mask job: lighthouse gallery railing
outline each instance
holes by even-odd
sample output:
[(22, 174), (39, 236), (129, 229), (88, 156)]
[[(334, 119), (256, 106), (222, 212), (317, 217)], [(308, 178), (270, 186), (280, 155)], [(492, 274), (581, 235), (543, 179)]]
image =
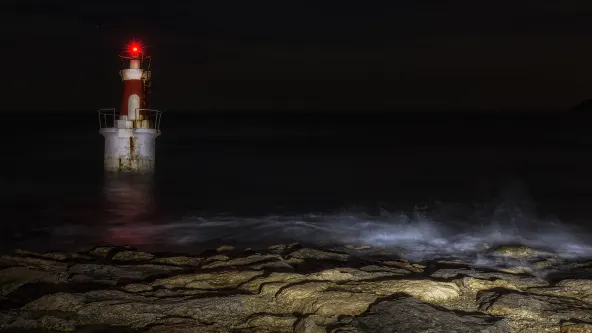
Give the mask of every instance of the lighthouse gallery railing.
[(139, 128), (154, 129), (160, 131), (160, 126), (162, 114), (162, 111), (151, 109), (136, 109), (134, 120), (133, 120), (128, 116), (123, 116), (116, 114), (116, 110), (112, 107), (107, 109), (102, 109), (98, 110), (99, 122), (99, 129), (108, 128), (116, 128), (119, 120), (132, 121), (132, 128)]

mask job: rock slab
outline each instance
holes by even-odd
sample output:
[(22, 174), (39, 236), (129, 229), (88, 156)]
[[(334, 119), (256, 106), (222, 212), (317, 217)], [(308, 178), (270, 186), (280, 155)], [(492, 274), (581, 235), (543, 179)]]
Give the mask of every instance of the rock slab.
[(342, 319), (338, 325), (330, 330), (331, 333), (451, 333), (511, 333), (510, 327), (504, 319), (483, 315), (460, 314), (431, 306), (409, 297), (403, 297), (395, 300), (383, 301), (371, 307), (368, 312), (358, 317), (349, 317)]

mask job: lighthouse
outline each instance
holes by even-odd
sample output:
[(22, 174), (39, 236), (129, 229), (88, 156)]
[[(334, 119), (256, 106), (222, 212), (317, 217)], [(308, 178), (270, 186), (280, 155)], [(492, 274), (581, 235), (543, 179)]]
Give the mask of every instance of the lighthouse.
[(151, 57), (146, 54), (142, 45), (135, 41), (128, 45), (120, 54), (122, 65), (120, 71), (122, 83), (122, 95), (119, 110), (113, 108), (99, 110), (99, 117), (100, 133), (105, 137), (104, 164), (105, 172), (116, 172), (153, 173), (155, 164), (155, 142), (160, 133), (160, 123), (162, 112), (150, 108), (151, 76)]

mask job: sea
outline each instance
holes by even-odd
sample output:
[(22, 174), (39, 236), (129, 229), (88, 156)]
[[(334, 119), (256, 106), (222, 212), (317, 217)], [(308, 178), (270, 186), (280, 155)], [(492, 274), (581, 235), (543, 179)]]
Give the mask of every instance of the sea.
[(592, 116), (565, 112), (310, 112), (283, 111), (267, 112), (164, 112), (156, 149), (156, 171), (150, 176), (104, 174), (103, 167), (104, 138), (98, 132), (99, 121), (95, 110), (63, 112), (4, 112), (0, 114), (0, 206), (0, 253), (20, 248), (36, 251), (68, 251), (103, 243), (128, 245), (147, 251), (196, 253), (223, 244), (239, 247), (260, 248), (279, 243), (297, 243), (315, 246), (363, 245), (400, 251), (412, 259), (470, 256), (494, 245), (520, 244), (549, 249), (566, 257), (592, 258)]

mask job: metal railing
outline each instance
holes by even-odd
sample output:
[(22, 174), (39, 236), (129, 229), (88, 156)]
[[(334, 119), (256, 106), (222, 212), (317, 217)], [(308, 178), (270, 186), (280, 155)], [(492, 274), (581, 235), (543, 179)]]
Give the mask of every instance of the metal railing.
[(99, 129), (108, 128), (114, 128), (116, 123), (115, 120), (117, 120), (118, 116), (116, 114), (115, 108), (107, 108), (105, 109), (100, 109), (98, 110), (99, 122)]
[(103, 109), (98, 110), (99, 120), (99, 129), (110, 128), (117, 128), (122, 126), (121, 122), (125, 121), (123, 128), (135, 128), (154, 129), (160, 131), (160, 127), (162, 115), (162, 111), (151, 109), (136, 109), (131, 117), (128, 115), (121, 116), (116, 114), (116, 110), (113, 108)]

